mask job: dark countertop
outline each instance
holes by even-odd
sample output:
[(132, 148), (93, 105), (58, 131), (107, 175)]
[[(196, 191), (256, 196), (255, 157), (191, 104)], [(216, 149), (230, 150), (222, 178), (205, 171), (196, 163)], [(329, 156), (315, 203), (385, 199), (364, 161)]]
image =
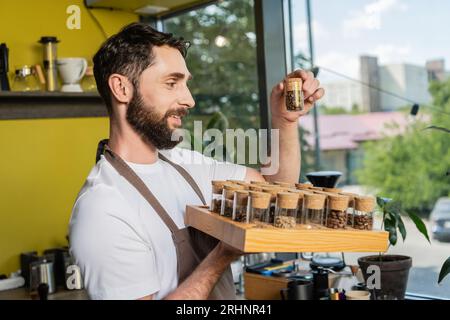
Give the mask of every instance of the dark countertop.
[[(89, 300), (86, 290), (66, 290), (62, 288), (57, 290), (52, 294), (48, 295), (48, 300)], [(28, 288), (18, 288), (16, 289), (7, 290), (3, 291), (0, 291), (0, 300), (32, 300)]]

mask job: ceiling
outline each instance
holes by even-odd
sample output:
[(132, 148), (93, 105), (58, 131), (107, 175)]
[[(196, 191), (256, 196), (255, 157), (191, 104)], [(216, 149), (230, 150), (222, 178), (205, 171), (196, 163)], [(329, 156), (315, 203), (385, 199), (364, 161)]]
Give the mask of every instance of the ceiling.
[(204, 4), (216, 2), (211, 0), (129, 0), (125, 1), (121, 0), (86, 0), (86, 4), (90, 7), (95, 8), (112, 8), (135, 12), (147, 16), (161, 16), (178, 11), (196, 7)]

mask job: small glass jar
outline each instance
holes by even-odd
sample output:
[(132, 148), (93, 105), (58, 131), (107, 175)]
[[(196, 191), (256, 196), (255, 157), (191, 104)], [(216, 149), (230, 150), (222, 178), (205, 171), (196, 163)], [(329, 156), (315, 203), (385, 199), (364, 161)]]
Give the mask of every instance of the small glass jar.
[(324, 221), (325, 205), (326, 195), (313, 193), (305, 194), (305, 201), (303, 213), (304, 216), (303, 219), (306, 225), (310, 227), (313, 225), (323, 225)]
[(233, 184), (225, 184), (223, 188), (223, 193), (221, 209), (221, 216), (232, 218), (234, 197), (234, 192), (238, 190), (243, 190), (243, 187), (239, 185)]
[(349, 203), (348, 207), (346, 211), (347, 217), (347, 227), (353, 227), (354, 223), (354, 215), (355, 199), (358, 195), (351, 193), (343, 193), (345, 192), (339, 194), (349, 197)]
[(348, 197), (340, 195), (330, 195), (328, 198), (328, 208), (325, 221), (325, 225), (327, 228), (338, 229), (345, 229), (347, 225), (347, 211), (349, 199)]
[(375, 206), (375, 199), (372, 197), (356, 197), (355, 202), (354, 219), (353, 228), (360, 230), (373, 230), (373, 213)]
[(262, 190), (264, 192), (271, 194), (270, 205), (270, 209), (269, 214), (268, 223), (273, 224), (274, 220), (275, 211), (276, 203), (276, 199), (277, 195), (279, 192), (283, 192), (283, 189), (276, 186), (270, 185), (272, 186), (263, 187)]
[(277, 194), (274, 221), (273, 225), (278, 228), (286, 229), (290, 229), (295, 228), (297, 220), (298, 197), (297, 193), (281, 192)]
[(245, 190), (238, 190), (234, 192), (232, 219), (233, 221), (249, 223), (248, 206), (248, 202), (249, 192)]
[(212, 186), (212, 198), (210, 207), (210, 211), (219, 214), (221, 213), (221, 208), (223, 196), (223, 188), (226, 183), (226, 181), (213, 181), (211, 182)]
[(288, 189), (287, 192), (294, 193), (298, 195), (297, 215), (297, 224), (302, 224), (304, 223), (303, 218), (303, 213), (302, 215), (303, 210), (304, 198), (305, 192), (297, 189)]
[(304, 99), (302, 87), (303, 85), (303, 78), (288, 78), (285, 84), (285, 102), (287, 111), (294, 112), (302, 111), (304, 108)]
[(269, 223), (269, 216), (270, 206), (271, 194), (267, 193), (254, 191), (250, 191), (249, 194), (248, 206), (249, 210), (249, 219), (250, 223), (253, 223), (260, 227)]

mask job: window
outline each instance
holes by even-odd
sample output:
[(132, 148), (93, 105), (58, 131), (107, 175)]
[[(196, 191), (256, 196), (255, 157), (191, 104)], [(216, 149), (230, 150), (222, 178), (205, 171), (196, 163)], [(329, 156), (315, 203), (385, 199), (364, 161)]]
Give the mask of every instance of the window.
[[(444, 62), (450, 62), (450, 43), (445, 41), (450, 25), (450, 3), (437, 0), (355, 0), (343, 1), (311, 0), (315, 63), (319, 70), (319, 79), (328, 93), (319, 106), (319, 131), (322, 159), (322, 169), (343, 171), (341, 187), (366, 193), (364, 188), (369, 187), (372, 193), (399, 200), (405, 210), (420, 215), (426, 223), (430, 238), (437, 227), (430, 218), (430, 214), (437, 200), (450, 195), (450, 184), (446, 174), (450, 167), (450, 136), (443, 131), (423, 130), (429, 125), (450, 129), (450, 76)], [(450, 279), (445, 279), (441, 286), (437, 285), (438, 272), (450, 253), (450, 243), (432, 239), (431, 246), (418, 231), (410, 219), (405, 218), (407, 237), (404, 244), (400, 238), (397, 245), (389, 249), (388, 253), (407, 255), (413, 257), (413, 267), (409, 274), (408, 293), (450, 299)], [(309, 67), (309, 55), (306, 18), (306, 1), (293, 1), (293, 39), (297, 67), (302, 66)], [(310, 134), (306, 139), (314, 146), (312, 116), (301, 122)], [(357, 257), (367, 254), (346, 254), (347, 263), (357, 264)], [(415, 118), (409, 115), (414, 104), (420, 105), (419, 113)], [(450, 210), (446, 214), (450, 222)], [(449, 233), (450, 229), (440, 228)]]

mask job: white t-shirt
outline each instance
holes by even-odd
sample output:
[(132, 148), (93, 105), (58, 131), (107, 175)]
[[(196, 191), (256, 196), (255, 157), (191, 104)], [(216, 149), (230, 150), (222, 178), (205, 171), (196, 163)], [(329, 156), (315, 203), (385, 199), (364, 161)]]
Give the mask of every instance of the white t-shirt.
[[(136, 299), (155, 293), (154, 299), (162, 299), (178, 286), (176, 252), (170, 231), (150, 205), (129, 182), (119, 175), (103, 155), (101, 159), (92, 169), (75, 202), (69, 226), (70, 250), (81, 270), (85, 286), (91, 299)], [(159, 159), (155, 164), (128, 164), (146, 184), (180, 229), (184, 227), (184, 217), (186, 204), (201, 205), (201, 200), (181, 175), (167, 162)], [(176, 147), (170, 151), (160, 151), (172, 161), (181, 165), (189, 172), (199, 186), (208, 204), (211, 200), (211, 180), (244, 180), (246, 173), (246, 167), (226, 162), (220, 162), (196, 152)]]

